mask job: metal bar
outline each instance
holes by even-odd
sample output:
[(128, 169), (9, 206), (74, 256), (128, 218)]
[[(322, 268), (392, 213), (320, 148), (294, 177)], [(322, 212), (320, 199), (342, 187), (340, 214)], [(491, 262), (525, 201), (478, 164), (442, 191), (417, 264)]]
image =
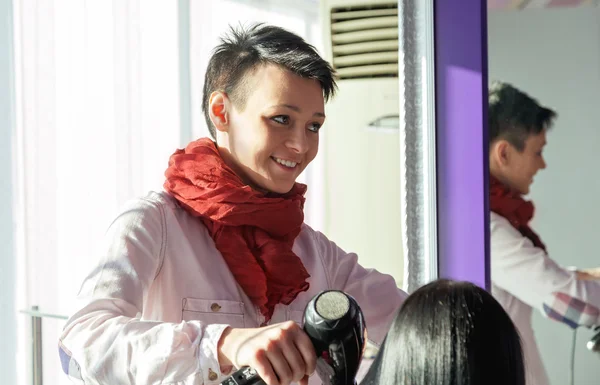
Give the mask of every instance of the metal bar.
[(405, 265), (403, 287), (408, 293), (437, 278), (438, 272), (436, 180), (436, 146), (434, 40), (433, 20), (434, 16), (434, 0), (412, 2), (402, 1), (398, 2), (399, 25), (399, 82), (400, 92), (405, 95), (400, 97), (401, 143), (401, 195), (403, 222), (403, 232), (402, 236)]
[[(66, 320), (69, 318), (66, 316), (60, 315), (40, 312), (36, 310), (21, 310), (20, 312), (21, 314), (25, 314), (33, 317), (46, 318), (50, 318), (57, 319)], [(33, 309), (34, 308), (38, 308), (39, 307), (35, 306), (31, 308)]]
[(33, 385), (43, 385), (43, 373), (42, 350), (42, 318), (34, 313), (38, 313), (38, 306), (32, 306), (31, 313), (32, 311), (31, 321), (32, 319), (32, 365)]

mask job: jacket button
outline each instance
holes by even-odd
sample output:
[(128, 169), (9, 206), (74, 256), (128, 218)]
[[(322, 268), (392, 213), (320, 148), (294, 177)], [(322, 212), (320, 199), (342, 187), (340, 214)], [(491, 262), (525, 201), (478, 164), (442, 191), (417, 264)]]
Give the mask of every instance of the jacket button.
[(220, 311), (221, 307), (218, 303), (213, 303), (211, 306), (211, 310), (214, 312), (216, 312)]
[(213, 370), (209, 368), (209, 372), (208, 379), (211, 381), (216, 381), (218, 379), (218, 375)]

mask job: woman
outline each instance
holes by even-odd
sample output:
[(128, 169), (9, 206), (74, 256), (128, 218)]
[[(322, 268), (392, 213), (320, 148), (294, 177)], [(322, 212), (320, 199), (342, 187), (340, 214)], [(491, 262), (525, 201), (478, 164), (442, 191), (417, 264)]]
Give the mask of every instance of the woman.
[(422, 287), (408, 297), (398, 313), (379, 353), (361, 384), (366, 385), (519, 385), (525, 385), (524, 363), (519, 335), (511, 320), (497, 301), (486, 291), (470, 283), (445, 280), (438, 280)]
[[(544, 153), (547, 139), (546, 134), (552, 127), (557, 115), (555, 111), (541, 105), (532, 97), (508, 83), (494, 82), (489, 91), (489, 141), (490, 193), (490, 256), (492, 285), (491, 292), (508, 313), (521, 335), (527, 366), (527, 385), (549, 385), (550, 381), (541, 356), (532, 325), (532, 316), (535, 309), (556, 319), (555, 314), (581, 314), (583, 307), (600, 309), (600, 268), (581, 269), (562, 266), (553, 259), (544, 242), (531, 225), (535, 211), (534, 203), (526, 199), (537, 173), (546, 168)], [(582, 305), (569, 310), (560, 300), (557, 307), (553, 302), (555, 296), (573, 298), (572, 304)]]
[[(334, 71), (302, 38), (275, 26), (257, 25), (232, 31), (213, 52), (206, 73), (202, 106), (212, 138), (199, 139), (170, 157), (163, 190), (132, 202), (113, 222), (106, 236), (106, 244), (95, 270), (85, 280), (80, 291), (81, 307), (68, 321), (60, 340), (60, 355), (65, 373), (84, 384), (187, 384), (218, 383), (236, 367), (252, 366), (269, 385), (285, 385), (295, 382), (308, 383), (308, 376), (314, 372), (316, 361), (314, 349), (299, 325), (305, 305), (316, 293), (326, 289), (343, 290), (356, 298), (364, 311), (371, 339), (380, 344), (396, 311), (406, 295), (398, 289), (392, 277), (359, 266), (355, 255), (346, 253), (325, 237), (302, 222), (305, 186), (295, 180), (318, 153), (319, 131), (325, 120), (324, 103), (335, 91)], [(309, 381), (318, 384), (318, 375)]]

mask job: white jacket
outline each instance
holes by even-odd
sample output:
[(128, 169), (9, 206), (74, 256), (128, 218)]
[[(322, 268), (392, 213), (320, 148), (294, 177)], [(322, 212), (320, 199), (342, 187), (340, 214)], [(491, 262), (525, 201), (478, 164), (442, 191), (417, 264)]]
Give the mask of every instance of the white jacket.
[[(218, 363), (216, 345), (225, 327), (258, 327), (264, 319), (236, 282), (202, 222), (190, 215), (165, 193), (151, 193), (144, 198), (132, 202), (111, 225), (106, 235), (103, 254), (96, 267), (85, 280), (79, 293), (80, 309), (68, 321), (60, 340), (60, 355), (64, 370), (77, 382), (88, 384), (218, 384), (224, 377)], [(292, 249), (299, 256), (310, 275), (308, 292), (301, 293), (289, 306), (277, 305), (271, 323), (293, 320), (301, 324), (304, 307), (318, 291), (328, 289), (344, 290), (355, 298), (364, 311), (370, 341), (381, 343), (397, 310), (407, 295), (396, 287), (393, 277), (360, 267), (356, 255), (346, 253), (320, 233), (304, 225)], [(316, 375), (311, 378), (310, 384), (321, 383)]]
[(492, 212), (490, 219), (491, 229), (490, 233), (492, 293), (507, 311), (520, 333), (526, 362), (527, 385), (546, 385), (550, 383), (541, 358), (535, 338), (531, 320), (533, 308), (543, 312), (543, 305), (553, 294), (558, 292), (567, 294), (593, 306), (600, 308), (600, 284), (593, 281), (577, 281), (575, 272), (560, 266), (546, 254), (543, 249), (536, 247), (503, 217)]

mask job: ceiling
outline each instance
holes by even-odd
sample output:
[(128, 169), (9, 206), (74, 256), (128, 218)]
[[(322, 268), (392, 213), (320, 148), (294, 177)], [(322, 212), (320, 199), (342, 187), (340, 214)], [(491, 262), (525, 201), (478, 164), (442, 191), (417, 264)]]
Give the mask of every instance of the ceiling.
[(489, 10), (513, 10), (536, 9), (548, 8), (569, 7), (598, 6), (599, 0), (487, 0)]

